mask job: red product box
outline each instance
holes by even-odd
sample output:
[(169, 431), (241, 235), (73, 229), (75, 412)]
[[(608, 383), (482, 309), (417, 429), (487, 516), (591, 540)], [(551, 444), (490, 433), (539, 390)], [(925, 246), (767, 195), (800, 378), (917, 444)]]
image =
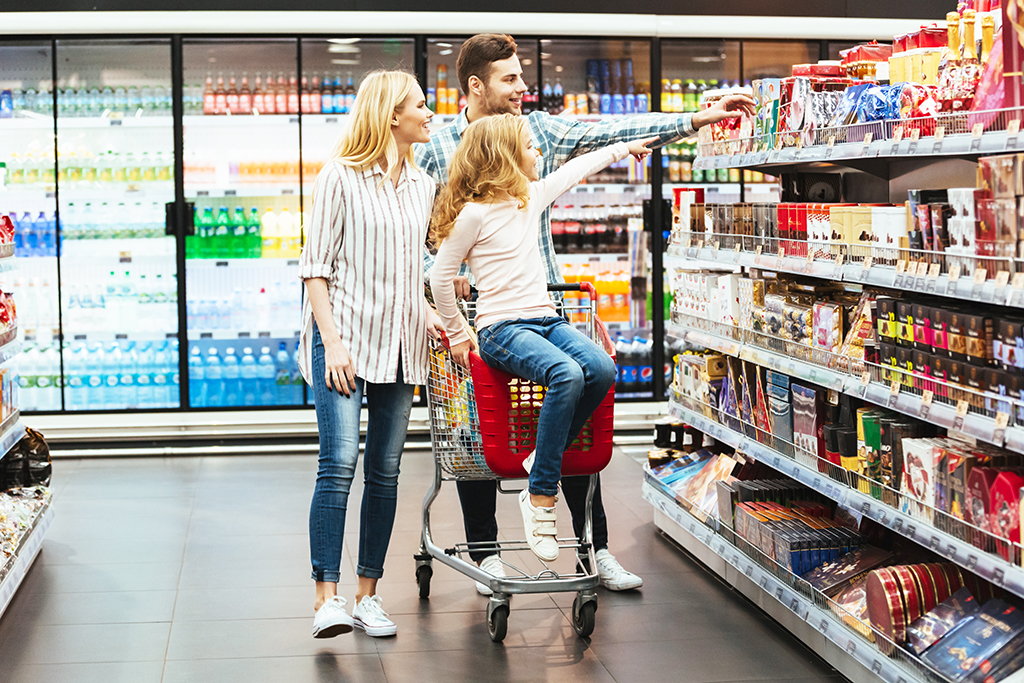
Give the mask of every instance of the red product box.
[(903, 34), (894, 36), (893, 50), (894, 54), (901, 53), (907, 51), (907, 45), (909, 34)]
[(948, 43), (948, 34), (946, 26), (940, 27), (936, 24), (932, 24), (927, 26), (922, 26), (918, 34), (918, 41), (917, 47), (932, 49), (945, 47)]

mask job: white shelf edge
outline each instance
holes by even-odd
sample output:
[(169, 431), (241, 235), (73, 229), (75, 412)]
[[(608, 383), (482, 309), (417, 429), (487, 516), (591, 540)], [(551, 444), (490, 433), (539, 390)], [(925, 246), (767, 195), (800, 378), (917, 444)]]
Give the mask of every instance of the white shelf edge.
[(669, 413), (702, 431), (805, 485), (840, 504), (856, 510), (895, 532), (930, 549), (938, 554), (1019, 596), (1024, 597), (1024, 569), (941, 531), (925, 521), (916, 519), (856, 489), (832, 479), (828, 476), (723, 425), (681, 405), (673, 400), (669, 400)]
[[(837, 667), (844, 675), (853, 680), (864, 679), (865, 674), (890, 683), (917, 681), (923, 680), (885, 656), (872, 644), (840, 621), (832, 614), (821, 609), (758, 565), (738, 549), (713, 532), (662, 491), (645, 481), (642, 485), (642, 495), (663, 518), (674, 524), (690, 538), (701, 544), (705, 553), (709, 551), (721, 559), (739, 575), (744, 576), (766, 596), (848, 655), (863, 669), (854, 671), (842, 668), (842, 659)], [(694, 546), (673, 533), (668, 534), (690, 552)], [(721, 575), (729, 583), (736, 586), (728, 571)], [(787, 629), (814, 649), (813, 645), (791, 629)], [(837, 666), (836, 657), (827, 657), (832, 665)], [(656, 517), (656, 524), (665, 531), (670, 531), (657, 523), (661, 520)], [(774, 617), (773, 610), (765, 609)], [(822, 656), (829, 654), (816, 650)], [(762, 601), (754, 601), (765, 607)]]

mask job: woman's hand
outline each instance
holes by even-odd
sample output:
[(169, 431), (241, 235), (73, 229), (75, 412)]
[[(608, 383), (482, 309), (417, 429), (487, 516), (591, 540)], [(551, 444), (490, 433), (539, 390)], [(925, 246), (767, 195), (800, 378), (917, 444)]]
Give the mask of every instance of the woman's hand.
[(642, 140), (636, 140), (628, 142), (627, 145), (629, 153), (638, 161), (643, 161), (651, 152), (649, 145), (655, 142), (660, 138), (657, 137), (652, 137)]
[(348, 396), (357, 389), (353, 364), (348, 351), (338, 338), (332, 343), (328, 344), (325, 339), (325, 382), (328, 388), (341, 392)]
[(429, 335), (435, 339), (440, 339), (444, 331), (441, 319), (439, 317), (434, 308), (428, 305), (427, 308), (427, 315), (426, 328)]
[(451, 346), (450, 351), (453, 358), (458, 365), (468, 370), (470, 369), (470, 353), (477, 351), (477, 346), (471, 339)]

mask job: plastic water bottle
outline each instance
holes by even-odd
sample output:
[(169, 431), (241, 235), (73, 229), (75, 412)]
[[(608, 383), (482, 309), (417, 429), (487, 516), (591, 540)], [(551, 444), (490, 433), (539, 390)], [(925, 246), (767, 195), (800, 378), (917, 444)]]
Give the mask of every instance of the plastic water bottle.
[(259, 292), (256, 297), (255, 308), (256, 315), (255, 326), (257, 331), (269, 331), (271, 318), (270, 313), (271, 304), (270, 297), (264, 288), (260, 288)]
[(242, 397), (240, 366), (238, 357), (233, 347), (228, 347), (225, 352), (222, 367), (223, 378), (225, 387), (225, 395), (224, 406), (229, 407), (235, 407), (241, 405)]
[(146, 343), (138, 353), (137, 370), (135, 381), (137, 394), (137, 408), (146, 409), (158, 407), (156, 400), (156, 387), (154, 383), (154, 367), (155, 353), (150, 343)]
[(84, 410), (88, 405), (88, 376), (87, 372), (88, 360), (87, 356), (88, 352), (84, 343), (77, 343), (69, 357), (66, 370), (67, 376), (67, 406), (69, 410)]
[(109, 409), (123, 409), (127, 407), (127, 396), (121, 384), (121, 374), (125, 359), (120, 346), (117, 342), (113, 342), (108, 349), (105, 358), (105, 370), (104, 374), (106, 393), (105, 407)]
[(274, 360), (270, 353), (270, 347), (262, 347), (260, 356), (258, 360), (257, 374), (259, 390), (259, 404), (265, 406), (276, 405), (275, 386), (276, 372)]
[(47, 348), (43, 354), (43, 363), (46, 372), (49, 385), (49, 395), (46, 404), (46, 409), (52, 411), (56, 411), (61, 409), (61, 396), (63, 384), (63, 378), (61, 374), (60, 362), (61, 360), (59, 348), (54, 344)]
[(135, 342), (128, 342), (127, 349), (122, 352), (122, 363), (119, 374), (119, 386), (122, 396), (124, 407), (129, 408), (138, 408), (138, 388), (137, 383), (139, 358), (135, 348)]
[(192, 407), (206, 407), (207, 403), (206, 393), (205, 368), (200, 348), (196, 346), (191, 349), (189, 359), (189, 386), (191, 398)]
[(291, 357), (287, 350), (287, 342), (280, 342), (278, 351), (275, 360), (275, 387), (276, 403), (279, 405), (295, 405), (292, 399), (291, 372)]
[(304, 381), (299, 368), (299, 342), (297, 341), (292, 357), (291, 371), (292, 397), (291, 403), (294, 405), (301, 405), (303, 401)]
[(169, 359), (169, 363), (166, 367), (167, 371), (168, 384), (170, 388), (170, 396), (169, 405), (173, 407), (179, 405), (180, 401), (180, 384), (179, 361), (179, 343), (177, 338), (172, 338), (169, 342), (169, 347), (168, 351)]
[(242, 395), (242, 401), (245, 406), (256, 406), (259, 396), (258, 371), (256, 360), (250, 347), (244, 347), (241, 362), (240, 372)]
[(20, 409), (27, 412), (39, 410), (38, 404), (39, 402), (37, 384), (37, 378), (39, 367), (39, 349), (33, 345), (24, 352), (19, 360), (19, 393)]
[[(167, 374), (170, 368), (171, 360), (168, 349), (168, 344), (165, 340), (159, 347), (154, 348), (152, 360), (151, 382), (153, 386), (153, 407), (171, 407), (170, 398), (170, 387)], [(177, 359), (175, 357), (174, 362), (176, 366)]]
[(28, 212), (24, 212), (19, 223), (22, 229), (22, 235), (23, 251), (20, 255), (31, 257), (39, 256), (38, 245), (38, 240), (35, 222)]
[(205, 378), (207, 402), (207, 406), (212, 407), (224, 407), (224, 384), (222, 363), (216, 348), (211, 348), (206, 359), (205, 372)]
[(90, 409), (102, 409), (106, 407), (105, 403), (106, 395), (104, 375), (105, 367), (105, 359), (102, 344), (96, 343), (86, 356), (86, 407)]

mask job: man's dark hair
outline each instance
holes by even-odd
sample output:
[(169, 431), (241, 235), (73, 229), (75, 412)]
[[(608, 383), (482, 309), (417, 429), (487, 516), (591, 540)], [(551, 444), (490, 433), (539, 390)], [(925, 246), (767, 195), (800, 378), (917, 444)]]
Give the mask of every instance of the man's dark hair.
[(463, 43), (458, 56), (456, 65), (457, 75), (463, 94), (469, 94), (469, 88), (468, 81), (471, 76), (476, 76), (486, 83), (491, 73), (493, 63), (499, 61), (510, 58), (517, 53), (517, 46), (514, 40), (510, 35), (504, 34), (484, 33), (475, 35)]

